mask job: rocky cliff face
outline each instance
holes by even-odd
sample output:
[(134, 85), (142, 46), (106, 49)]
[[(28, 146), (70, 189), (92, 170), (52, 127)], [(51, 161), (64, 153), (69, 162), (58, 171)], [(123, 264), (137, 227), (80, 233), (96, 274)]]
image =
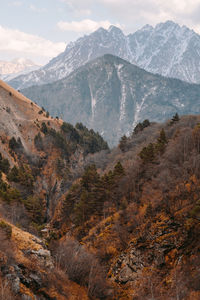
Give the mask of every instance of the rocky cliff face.
[[(82, 299), (88, 299), (86, 292), (83, 288), (68, 280), (65, 274), (58, 270), (51, 254), (45, 245), (43, 240), (6, 222), (2, 219), (0, 219), (0, 239), (1, 243), (0, 248), (0, 285), (1, 299), (7, 300), (10, 299), (15, 300), (25, 299), (29, 300), (36, 299), (78, 299), (81, 294)], [(6, 225), (10, 230), (10, 236), (5, 237), (5, 231)]]
[(194, 114), (199, 112), (199, 96), (200, 86), (190, 84), (174, 79), (170, 79), (149, 73), (117, 57), (110, 55), (105, 55), (89, 63), (75, 71), (66, 78), (51, 84), (26, 89), (21, 91), (27, 96), (49, 110), (51, 114), (60, 116), (64, 119), (74, 124), (81, 121), (87, 126), (96, 130), (108, 141), (110, 145), (115, 145), (123, 134), (130, 134), (138, 122), (147, 119), (154, 121), (159, 121), (168, 119), (177, 112), (180, 114)]
[(28, 87), (32, 85), (39, 85), (52, 82), (63, 78), (86, 63), (96, 58), (105, 54), (110, 54), (118, 56), (150, 72), (160, 74), (164, 76), (177, 78), (186, 81), (194, 83), (200, 83), (200, 67), (199, 60), (200, 36), (192, 30), (184, 26), (180, 27), (178, 24), (168, 21), (165, 23), (160, 23), (154, 28), (148, 25), (132, 34), (126, 36), (119, 28), (112, 26), (107, 30), (101, 28), (89, 35), (81, 38), (76, 41), (69, 44), (64, 52), (52, 60), (45, 66), (39, 70), (16, 78), (8, 82), (15, 88), (20, 89)]
[(157, 73), (169, 77), (177, 78), (189, 82), (200, 83), (199, 76), (200, 69), (199, 58), (200, 36), (196, 33), (185, 26), (180, 27), (179, 25), (168, 20), (167, 22), (158, 24), (154, 28), (148, 25), (134, 33), (129, 35), (128, 38), (133, 57), (137, 65), (152, 73)]

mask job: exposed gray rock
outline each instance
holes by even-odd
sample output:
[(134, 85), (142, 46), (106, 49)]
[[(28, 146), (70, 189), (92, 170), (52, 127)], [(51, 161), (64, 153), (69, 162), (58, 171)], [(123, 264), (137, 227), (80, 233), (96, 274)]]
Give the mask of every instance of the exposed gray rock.
[(158, 73), (164, 76), (172, 77), (191, 82), (200, 83), (200, 36), (196, 33), (185, 26), (181, 26), (168, 20), (167, 22), (158, 24), (154, 27), (147, 25), (132, 34), (126, 36), (119, 28), (112, 26), (107, 30), (101, 28), (89, 35), (87, 35), (68, 45), (65, 51), (52, 60), (45, 66), (40, 69), (25, 75), (19, 76), (10, 81), (9, 84), (18, 89), (25, 88), (34, 85), (39, 85), (52, 82), (65, 77), (78, 68), (90, 61), (105, 54), (110, 54), (118, 56), (130, 62), (139, 66), (152, 73)]
[[(23, 294), (21, 297), (22, 300), (33, 300), (31, 296)], [(36, 298), (35, 297), (35, 299), (36, 299)]]
[(38, 249), (40, 250), (35, 251), (37, 250), (30, 250), (26, 253), (28, 254), (32, 254), (36, 255), (45, 266), (45, 267), (50, 268), (50, 269), (54, 267), (53, 262), (50, 251), (48, 250), (42, 249)]
[(47, 109), (54, 116), (59, 116), (66, 121), (74, 125), (78, 122), (81, 122), (89, 128), (99, 132), (108, 143), (112, 146), (117, 144), (121, 136), (132, 133), (133, 129), (137, 123), (146, 119), (161, 122), (171, 117), (177, 112), (180, 114), (196, 114), (200, 113), (200, 85), (194, 85), (174, 79), (165, 78), (161, 76), (149, 73), (117, 57), (110, 55), (106, 55), (87, 64), (71, 74), (66, 78), (51, 84), (31, 88), (21, 91), (28, 97)]
[(129, 281), (133, 280), (133, 272), (129, 267), (127, 264), (124, 268), (122, 268), (119, 274), (119, 279), (120, 283), (125, 283)]

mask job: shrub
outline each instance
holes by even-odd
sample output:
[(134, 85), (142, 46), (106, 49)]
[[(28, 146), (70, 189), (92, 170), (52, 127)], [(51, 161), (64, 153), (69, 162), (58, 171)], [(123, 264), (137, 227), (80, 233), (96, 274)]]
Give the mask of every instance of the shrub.
[(43, 207), (41, 203), (41, 200), (36, 196), (30, 196), (25, 200), (23, 200), (25, 207), (29, 213), (31, 218), (33, 222), (38, 223), (42, 223), (44, 218), (43, 213)]
[(190, 213), (190, 215), (191, 217), (200, 221), (200, 200), (198, 200), (193, 208)]
[(151, 124), (147, 118), (146, 121), (145, 119), (142, 123), (138, 123), (134, 129), (134, 134), (138, 134), (140, 132), (144, 130), (144, 128), (145, 128), (151, 125)]
[(9, 159), (4, 159), (1, 154), (0, 152), (0, 171), (2, 171), (2, 172), (7, 174), (9, 172), (10, 164), (8, 160)]
[(37, 150), (39, 151), (43, 150), (44, 146), (43, 148), (43, 141), (40, 133), (39, 133), (35, 136), (34, 141), (34, 143)]
[(47, 134), (48, 133), (48, 129), (45, 123), (43, 122), (41, 127), (41, 131), (45, 134)]
[(12, 168), (7, 176), (8, 180), (12, 182), (16, 182), (21, 184), (22, 185), (33, 188), (34, 179), (31, 173), (31, 171), (29, 167), (25, 165), (26, 166), (20, 166), (22, 167), (18, 168), (15, 166)]
[(81, 285), (88, 286), (88, 293), (90, 297), (101, 299), (106, 299), (108, 292), (108, 286), (106, 282), (106, 276), (104, 271), (94, 254), (88, 252), (86, 248), (78, 243), (78, 241), (68, 238), (64, 242), (60, 242), (55, 251), (54, 256), (59, 267), (66, 272), (70, 280), (74, 281)]
[(11, 225), (10, 225), (4, 221), (2, 220), (0, 220), (0, 228), (5, 232), (8, 239), (10, 239), (12, 235), (12, 229)]
[(17, 149), (23, 148), (23, 146), (20, 138), (19, 137), (16, 141), (15, 137), (12, 137), (9, 142), (9, 148), (14, 151), (19, 150)]

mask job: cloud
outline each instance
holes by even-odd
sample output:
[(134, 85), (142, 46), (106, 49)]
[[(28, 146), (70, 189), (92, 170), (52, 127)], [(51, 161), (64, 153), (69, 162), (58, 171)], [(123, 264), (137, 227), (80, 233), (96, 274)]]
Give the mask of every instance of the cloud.
[(139, 25), (149, 23), (152, 25), (168, 20), (172, 20), (181, 24), (181, 25), (185, 24), (193, 28), (195, 28), (200, 25), (200, 20), (198, 17), (195, 20), (196, 12), (200, 10), (200, 0), (169, 0), (165, 1), (161, 0), (145, 0), (141, 1), (133, 0), (97, 0), (101, 5), (109, 11), (112, 15), (121, 20), (130, 26), (131, 26), (131, 22)]
[(76, 17), (85, 16), (90, 16), (92, 13), (93, 12), (89, 9), (81, 9), (79, 10), (74, 10), (74, 13)]
[[(68, 31), (80, 33), (89, 33), (94, 31), (100, 27), (107, 29), (112, 25), (109, 21), (105, 20), (106, 21), (101, 21), (97, 22), (89, 19), (85, 19), (81, 21), (79, 21), (65, 22), (61, 21), (57, 23), (58, 28), (63, 31)], [(120, 24), (115, 24), (115, 26), (121, 27)]]
[(0, 26), (0, 51), (5, 52), (14, 53), (16, 57), (19, 56), (27, 56), (31, 57), (32, 56), (40, 58), (44, 58), (44, 60), (50, 59), (50, 58), (54, 57), (60, 53), (65, 50), (65, 43), (54, 43), (39, 36), (35, 35), (28, 34), (18, 30), (7, 28)]
[(19, 7), (20, 5), (21, 7), (23, 3), (20, 1), (14, 1), (10, 3), (10, 5)]
[[(67, 4), (69, 10), (70, 9), (75, 12), (82, 11), (89, 9), (94, 13), (95, 7), (98, 7), (99, 13), (104, 12), (113, 20), (120, 20), (120, 24), (121, 23), (125, 24), (126, 31), (132, 32), (135, 30), (148, 23), (152, 25), (168, 20), (172, 20), (182, 25), (186, 25), (191, 28), (195, 29), (196, 31), (200, 32), (200, 20), (199, 16), (200, 8), (200, 0), (169, 0), (165, 1), (161, 0), (145, 0), (141, 1), (135, 0), (71, 0), (58, 0)], [(94, 16), (92, 20), (95, 20)]]
[(92, 1), (90, 0), (79, 1), (71, 0), (58, 0), (61, 2), (66, 4), (68, 9), (69, 10), (73, 13), (75, 17), (88, 16), (90, 16), (92, 14), (92, 10), (91, 7)]
[(43, 13), (47, 11), (46, 8), (38, 8), (34, 5), (32, 3), (29, 7), (30, 10), (37, 13)]

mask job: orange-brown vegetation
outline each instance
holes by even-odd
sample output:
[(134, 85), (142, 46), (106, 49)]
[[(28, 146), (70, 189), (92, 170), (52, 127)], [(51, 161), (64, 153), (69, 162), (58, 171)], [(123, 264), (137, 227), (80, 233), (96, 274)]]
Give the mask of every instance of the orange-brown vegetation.
[(0, 81), (0, 214), (2, 218), (0, 222), (0, 282), (2, 299), (21, 299), (24, 294), (31, 299), (74, 299), (127, 299), (133, 300), (158, 299), (200, 299), (200, 261), (199, 257), (200, 201), (200, 116), (174, 117), (164, 124), (151, 123), (147, 120), (137, 125), (131, 136), (122, 138), (118, 146), (111, 151), (107, 150), (107, 145), (99, 135), (80, 124), (73, 126), (58, 119), (51, 118), (48, 113)]
[[(100, 263), (107, 268), (108, 280), (112, 281), (115, 292), (114, 299), (189, 299), (193, 296), (196, 300), (200, 297), (199, 252), (200, 207), (199, 203), (200, 175), (200, 166), (199, 162), (200, 154), (199, 146), (200, 140), (199, 116), (190, 116), (181, 118), (175, 118), (165, 124), (152, 124), (138, 132), (133, 133), (132, 138), (126, 138), (126, 144), (103, 157), (99, 153), (87, 159), (88, 165), (79, 182), (72, 186), (63, 203), (63, 217), (58, 231), (62, 234), (64, 228), (80, 241), (90, 252), (95, 253)], [(123, 165), (119, 178), (114, 176), (114, 168), (119, 160)], [(101, 162), (105, 166), (101, 169)], [(97, 170), (92, 164), (97, 165)]]

